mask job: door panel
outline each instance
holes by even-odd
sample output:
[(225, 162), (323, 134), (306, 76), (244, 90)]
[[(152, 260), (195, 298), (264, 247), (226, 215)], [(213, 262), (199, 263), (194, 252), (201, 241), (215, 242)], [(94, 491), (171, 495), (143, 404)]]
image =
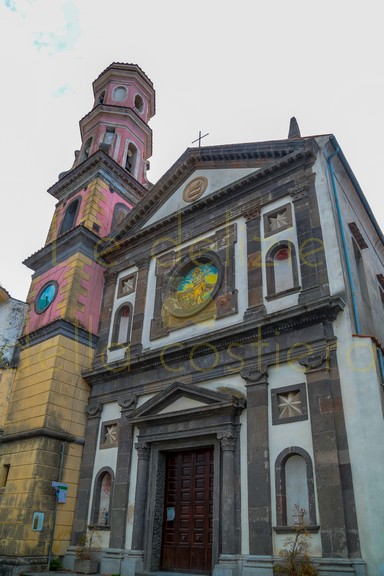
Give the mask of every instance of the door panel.
[(212, 521), (213, 499), (213, 448), (206, 448), (195, 451), (188, 451), (168, 454), (166, 458), (166, 473), (162, 549), (161, 569), (169, 571), (181, 571), (199, 573), (210, 573), (212, 562)]

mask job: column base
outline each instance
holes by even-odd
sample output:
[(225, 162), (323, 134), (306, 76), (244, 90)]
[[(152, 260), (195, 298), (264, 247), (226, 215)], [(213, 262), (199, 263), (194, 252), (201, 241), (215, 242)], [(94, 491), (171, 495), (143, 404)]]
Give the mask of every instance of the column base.
[(144, 551), (126, 551), (123, 560), (121, 564), (121, 568), (120, 575), (123, 576), (136, 576), (134, 575), (143, 572), (143, 563)]

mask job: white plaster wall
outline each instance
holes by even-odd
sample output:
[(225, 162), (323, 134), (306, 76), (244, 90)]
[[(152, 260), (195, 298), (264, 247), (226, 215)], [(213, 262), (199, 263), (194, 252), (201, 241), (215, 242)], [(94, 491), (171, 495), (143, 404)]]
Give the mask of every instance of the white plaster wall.
[(384, 570), (384, 544), (383, 529), (384, 507), (384, 484), (383, 480), (384, 452), (383, 388), (379, 378), (376, 363), (376, 347), (369, 338), (352, 338), (348, 314), (339, 315), (335, 325), (335, 333), (338, 339), (337, 355), (340, 373), (340, 379), (351, 464), (362, 557), (369, 565), (368, 576), (376, 576)]
[(188, 183), (199, 176), (203, 176), (208, 179), (208, 185), (202, 197), (204, 197), (253, 172), (258, 170), (254, 168), (216, 168), (214, 169), (205, 169), (196, 170), (179, 188), (174, 191), (172, 195), (157, 211), (145, 224), (143, 228), (147, 227), (163, 218), (167, 217), (171, 214), (179, 211), (191, 204), (183, 201), (183, 192)]
[(25, 315), (28, 305), (21, 301), (10, 298), (9, 299), (0, 304), (0, 352), (6, 362), (11, 362), (17, 340), (21, 334)]
[[(109, 332), (108, 343), (108, 349), (111, 344), (113, 329), (114, 320), (115, 314), (117, 310), (122, 304), (129, 303), (132, 305), (132, 317), (133, 315), (136, 296), (137, 284), (137, 277), (136, 280), (135, 290), (131, 294), (125, 295), (119, 298), (117, 296), (120, 279), (124, 277), (137, 272), (137, 267), (132, 267), (119, 273), (117, 279), (115, 289), (115, 294), (111, 318), (111, 323)], [(111, 350), (107, 349), (107, 362), (114, 362), (123, 359), (127, 348), (122, 348), (117, 350)]]
[[(119, 405), (116, 402), (104, 404), (101, 416), (97, 442), (96, 454), (95, 455), (91, 492), (90, 506), (88, 512), (88, 523), (91, 523), (91, 517), (94, 488), (95, 479), (99, 471), (104, 467), (110, 467), (116, 474), (116, 468), (118, 448), (116, 447), (100, 449), (100, 441), (103, 422), (114, 420), (120, 420), (121, 414)], [(97, 546), (105, 547), (109, 547), (109, 531), (100, 531), (98, 534), (98, 539)]]
[(345, 284), (340, 253), (339, 241), (337, 234), (335, 221), (336, 211), (329, 171), (326, 161), (322, 153), (317, 156), (317, 158), (312, 170), (316, 173), (315, 185), (323, 237), (323, 243), (325, 254), (328, 276), (329, 285), (331, 296), (345, 291)]
[[(236, 222), (237, 226), (237, 241), (235, 244), (235, 281), (238, 292), (238, 312), (225, 318), (216, 320), (212, 319), (172, 331), (167, 335), (152, 341), (150, 339), (150, 319), (153, 318), (156, 284), (156, 258), (151, 259), (149, 270), (148, 285), (145, 312), (146, 323), (144, 323), (143, 330), (142, 341), (144, 349), (155, 349), (186, 340), (191, 339), (200, 334), (212, 332), (237, 323), (241, 323), (243, 319), (243, 315), (248, 305), (247, 257), (246, 248), (246, 225), (243, 218), (239, 218)], [(195, 238), (181, 245), (181, 249), (212, 235), (213, 231), (208, 234), (204, 235)]]
[[(316, 521), (320, 525), (319, 513), (316, 494), (317, 493), (314, 460), (312, 435), (310, 419), (310, 414), (308, 414), (308, 420), (276, 425), (272, 425), (272, 408), (270, 399), (269, 404), (269, 424), (270, 458), (272, 525), (276, 526), (276, 503), (275, 480), (275, 463), (278, 456), (282, 451), (291, 446), (296, 446), (302, 448), (311, 456), (314, 472), (314, 486), (316, 509)], [(268, 369), (269, 390), (301, 383), (306, 382), (306, 378), (303, 367), (296, 362), (292, 362), (287, 364), (282, 364)], [(310, 544), (311, 555), (320, 557), (322, 554), (320, 533), (311, 535)], [(273, 530), (273, 543), (274, 553), (277, 554), (280, 549), (284, 548), (284, 541), (288, 535), (284, 534), (276, 534)]]

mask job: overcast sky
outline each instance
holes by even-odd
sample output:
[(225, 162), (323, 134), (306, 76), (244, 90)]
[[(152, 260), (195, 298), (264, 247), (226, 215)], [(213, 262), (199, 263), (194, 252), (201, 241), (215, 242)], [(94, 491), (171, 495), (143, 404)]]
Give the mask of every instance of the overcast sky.
[(296, 116), (303, 136), (327, 133), (335, 134), (382, 228), (384, 228), (382, 168), (384, 121), (383, 33), (380, 0), (269, 0), (144, 0), (0, 0), (1, 105), (2, 123), (0, 144), (2, 164), (0, 226), (1, 248), (0, 282), (14, 298), (26, 300), (32, 272), (21, 262), (44, 245), (56, 201), (45, 191), (57, 181), (58, 174), (69, 169), (81, 144), (78, 121), (93, 107), (92, 81), (113, 61), (137, 63), (152, 81), (156, 91), (156, 115), (151, 121), (154, 143), (149, 178), (153, 183), (167, 170), (202, 131), (205, 146), (287, 138), (290, 117)]

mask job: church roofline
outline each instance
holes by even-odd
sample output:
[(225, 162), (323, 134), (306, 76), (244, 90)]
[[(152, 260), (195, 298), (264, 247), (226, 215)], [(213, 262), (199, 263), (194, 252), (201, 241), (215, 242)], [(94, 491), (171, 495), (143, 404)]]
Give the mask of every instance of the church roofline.
[[(269, 165), (255, 171), (240, 180), (230, 184), (217, 192), (185, 208), (186, 213), (197, 209), (204, 203), (208, 202), (210, 198), (225, 194), (249, 182), (253, 182), (262, 179), (285, 166), (313, 154), (312, 146), (303, 147), (303, 143), (295, 150), (284, 153), (283, 148), (279, 150), (266, 147), (259, 148), (259, 144), (271, 144), (263, 143), (247, 144), (201, 148), (188, 148), (185, 152), (166, 174), (154, 186), (144, 201), (138, 204), (131, 212), (120, 229), (105, 239), (106, 252), (110, 243), (113, 250), (118, 240), (121, 247), (124, 243), (124, 237), (159, 200), (174, 183), (180, 180), (184, 174), (191, 171), (200, 160), (207, 161), (218, 159), (223, 160), (252, 159), (263, 158), (280, 159), (280, 161)], [(173, 214), (150, 226), (134, 233), (129, 239), (145, 234), (178, 216)], [(314, 143), (313, 138), (310, 143)]]
[(382, 231), (375, 217), (363, 191), (344, 154), (335, 136), (331, 135), (329, 139), (335, 151), (337, 151), (337, 155), (351, 182), (354, 188), (362, 203), (364, 208), (367, 213), (376, 232), (382, 244), (384, 245), (384, 236)]

